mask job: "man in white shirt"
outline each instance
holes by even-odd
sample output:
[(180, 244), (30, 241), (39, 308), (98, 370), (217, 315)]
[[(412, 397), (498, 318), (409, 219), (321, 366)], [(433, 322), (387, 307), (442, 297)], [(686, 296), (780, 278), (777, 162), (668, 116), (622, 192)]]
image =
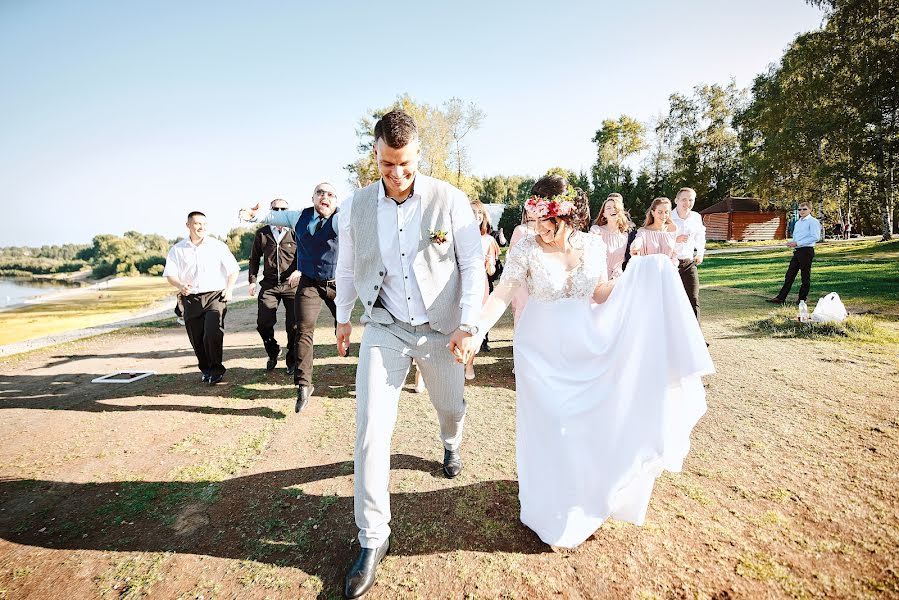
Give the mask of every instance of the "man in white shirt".
[(225, 243), (206, 235), (206, 216), (198, 210), (189, 213), (186, 225), (189, 231), (189, 237), (175, 244), (169, 251), (163, 274), (172, 286), (178, 289), (183, 302), (183, 315), (188, 336), (197, 359), (203, 382), (213, 385), (221, 381), (225, 372), (222, 358), (225, 315), (239, 271), (237, 262)]
[(792, 240), (785, 245), (793, 249), (793, 254), (785, 276), (785, 281), (779, 293), (766, 301), (777, 304), (785, 303), (793, 285), (797, 273), (801, 274), (801, 285), (799, 290), (797, 302), (807, 301), (810, 288), (811, 268), (815, 253), (814, 249), (815, 245), (821, 238), (821, 223), (811, 215), (811, 205), (807, 202), (799, 202), (798, 209), (800, 217), (794, 226)]
[(677, 247), (678, 269), (684, 288), (697, 320), (699, 320), (699, 289), (698, 266), (702, 264), (705, 250), (706, 232), (700, 215), (692, 210), (696, 199), (696, 193), (694, 189), (687, 187), (679, 189), (675, 199), (676, 209), (672, 215), (672, 219), (677, 227)]
[(475, 333), (484, 291), (484, 271), (479, 229), (465, 193), (444, 182), (418, 173), (420, 144), (416, 125), (410, 116), (397, 109), (384, 115), (375, 126), (375, 154), (382, 179), (357, 191), (342, 207), (338, 228), (339, 251), (336, 269), (337, 341), (339, 355), (346, 356), (352, 330), (350, 316), (357, 297), (362, 301), (364, 327), (356, 377), (357, 405), (354, 487), (355, 514), (361, 550), (346, 576), (344, 593), (348, 599), (362, 596), (374, 583), (376, 568), (389, 547), (390, 498), (389, 494), (390, 442), (397, 415), (398, 400), (413, 358), (417, 363), (438, 416), (444, 450), (443, 472), (448, 477), (456, 477), (463, 466), (459, 452), (465, 415), (463, 367), (453, 357), (463, 339)]

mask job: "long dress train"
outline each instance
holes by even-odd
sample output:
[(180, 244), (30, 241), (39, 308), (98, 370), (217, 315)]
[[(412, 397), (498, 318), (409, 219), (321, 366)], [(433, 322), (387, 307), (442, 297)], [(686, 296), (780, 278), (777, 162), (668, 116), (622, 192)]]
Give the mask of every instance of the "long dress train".
[(534, 530), (545, 543), (571, 548), (586, 540), (608, 517), (643, 524), (654, 483), (663, 470), (680, 471), (689, 447), (689, 433), (707, 408), (701, 376), (715, 371), (676, 270), (665, 256), (634, 257), (605, 304), (592, 303), (594, 286), (606, 278), (605, 247), (600, 237), (576, 232), (571, 239), (572, 248), (584, 250), (578, 266), (567, 272), (560, 263), (547, 258), (533, 236), (509, 251), (503, 278), (485, 309), (481, 324), (490, 329), (518, 287), (528, 285), (529, 298), (514, 333), (517, 407), (516, 447), (522, 522)]

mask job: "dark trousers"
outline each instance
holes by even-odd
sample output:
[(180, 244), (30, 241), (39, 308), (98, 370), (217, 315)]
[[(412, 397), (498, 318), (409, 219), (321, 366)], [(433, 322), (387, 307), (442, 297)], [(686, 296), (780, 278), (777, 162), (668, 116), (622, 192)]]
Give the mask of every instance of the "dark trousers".
[(288, 285), (286, 282), (276, 286), (261, 286), (258, 297), (257, 328), (269, 357), (276, 357), (280, 348), (274, 336), (274, 326), (277, 320), (277, 312), (279, 304), (283, 302), (285, 309), (285, 329), (287, 333), (287, 348), (286, 365), (293, 365), (295, 361), (295, 344), (296, 328), (295, 295), (298, 288)]
[(694, 259), (680, 259), (678, 266), (678, 271), (687, 296), (697, 320), (699, 320), (699, 285), (698, 270)]
[(226, 369), (223, 365), (223, 352), (224, 322), (228, 304), (221, 299), (223, 291), (212, 291), (198, 294), (191, 294), (182, 297), (183, 303), (183, 315), (185, 326), (190, 342), (198, 361), (198, 366), (202, 373), (206, 375), (215, 376), (224, 374)]
[(808, 294), (810, 290), (811, 267), (814, 256), (814, 247), (802, 247), (794, 249), (793, 255), (786, 273), (784, 285), (776, 297), (782, 301), (787, 299), (795, 279), (797, 272), (801, 273), (801, 284), (798, 295), (798, 301), (807, 300)]
[(336, 288), (334, 280), (316, 280), (302, 275), (295, 297), (295, 310), (298, 318), (296, 338), (297, 342), (297, 366), (294, 376), (295, 385), (308, 386), (312, 385), (312, 379), (314, 348), (313, 337), (316, 324), (323, 301), (328, 308), (334, 319), (334, 325), (336, 331), (336, 306), (334, 301), (336, 294)]

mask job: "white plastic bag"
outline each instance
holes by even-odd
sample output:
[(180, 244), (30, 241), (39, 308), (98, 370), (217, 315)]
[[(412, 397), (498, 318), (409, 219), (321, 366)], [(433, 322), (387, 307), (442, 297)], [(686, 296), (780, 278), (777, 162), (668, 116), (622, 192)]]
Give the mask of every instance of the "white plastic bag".
[(832, 292), (821, 298), (817, 303), (811, 317), (812, 322), (842, 322), (848, 317), (848, 313), (839, 296), (836, 292)]

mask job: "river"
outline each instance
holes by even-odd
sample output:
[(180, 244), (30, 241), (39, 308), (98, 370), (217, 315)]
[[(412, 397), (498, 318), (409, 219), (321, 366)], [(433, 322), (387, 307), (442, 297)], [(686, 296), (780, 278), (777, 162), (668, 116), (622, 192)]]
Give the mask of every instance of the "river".
[(73, 286), (53, 282), (24, 279), (14, 279), (0, 278), (0, 308), (4, 308), (21, 304), (27, 299), (48, 294), (64, 289), (68, 289)]

